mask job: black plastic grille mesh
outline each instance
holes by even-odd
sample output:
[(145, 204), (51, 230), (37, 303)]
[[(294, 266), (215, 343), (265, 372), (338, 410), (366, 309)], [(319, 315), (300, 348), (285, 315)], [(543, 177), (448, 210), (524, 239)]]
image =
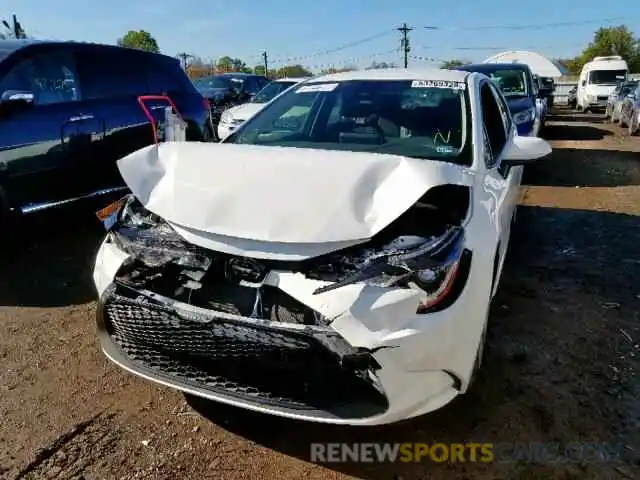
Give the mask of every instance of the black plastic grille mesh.
[(337, 357), (312, 335), (219, 318), (197, 320), (179, 316), (171, 307), (155, 304), (113, 293), (109, 296), (103, 305), (103, 317), (107, 331), (126, 356), (136, 364), (178, 382), (207, 389), (220, 394), (243, 397), (259, 403), (271, 403), (286, 408), (332, 410), (359, 410), (364, 417), (386, 410), (386, 399), (370, 383), (354, 372), (342, 368)]

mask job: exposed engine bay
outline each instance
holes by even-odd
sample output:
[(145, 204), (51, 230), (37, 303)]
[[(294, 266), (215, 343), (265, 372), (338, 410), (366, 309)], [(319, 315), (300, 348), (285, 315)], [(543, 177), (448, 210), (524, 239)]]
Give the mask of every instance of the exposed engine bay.
[(161, 218), (145, 209), (132, 194), (126, 198), (115, 222), (110, 228), (109, 239), (131, 256), (117, 274), (116, 281), (135, 289), (144, 289), (184, 303), (225, 313), (280, 322), (308, 325), (324, 325), (328, 321), (278, 288), (262, 283), (269, 272), (277, 270), (303, 274), (306, 278), (329, 283), (317, 289), (317, 295), (346, 285), (361, 282), (379, 286), (395, 286), (423, 290), (426, 297), (440, 295), (438, 289), (447, 284), (446, 277), (454, 275), (463, 252), (464, 232), (462, 225), (469, 212), (470, 205), (469, 188), (456, 185), (442, 185), (433, 188), (394, 222), (365, 243), (339, 251), (302, 261), (258, 260), (215, 252), (186, 242)]

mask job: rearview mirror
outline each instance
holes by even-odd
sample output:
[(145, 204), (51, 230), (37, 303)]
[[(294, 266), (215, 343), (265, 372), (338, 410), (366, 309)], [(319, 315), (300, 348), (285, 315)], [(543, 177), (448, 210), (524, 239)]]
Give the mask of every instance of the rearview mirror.
[(4, 104), (6, 103), (21, 102), (31, 104), (34, 100), (34, 96), (33, 92), (21, 90), (7, 90), (0, 95), (0, 103)]
[(548, 156), (552, 151), (551, 145), (544, 139), (536, 137), (515, 136), (513, 141), (507, 150), (503, 159), (504, 163), (510, 166), (518, 166), (530, 164), (541, 158)]

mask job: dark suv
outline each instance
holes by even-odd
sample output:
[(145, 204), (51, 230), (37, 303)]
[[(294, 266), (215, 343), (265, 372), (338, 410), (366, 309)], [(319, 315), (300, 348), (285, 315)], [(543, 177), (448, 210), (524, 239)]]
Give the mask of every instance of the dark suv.
[(224, 73), (224, 74), (202, 77), (194, 80), (193, 83), (196, 88), (209, 102), (211, 107), (212, 121), (216, 126), (223, 111), (230, 107), (250, 101), (256, 94), (270, 82), (266, 77), (260, 75), (241, 73)]
[[(211, 138), (211, 127), (208, 103), (193, 86), (176, 59), (167, 56), (113, 46), (84, 43), (0, 40), (0, 222), (10, 212), (27, 213), (110, 192), (124, 186), (116, 164), (117, 159), (154, 142), (154, 130), (138, 102), (138, 97), (144, 95), (168, 95), (188, 124), (187, 135), (188, 140), (205, 141)], [(146, 102), (151, 115), (160, 122), (168, 105), (167, 100), (155, 99)]]

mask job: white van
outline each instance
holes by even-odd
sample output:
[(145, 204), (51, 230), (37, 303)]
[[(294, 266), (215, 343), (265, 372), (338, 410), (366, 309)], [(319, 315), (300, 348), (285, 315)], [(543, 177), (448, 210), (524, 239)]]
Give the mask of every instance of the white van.
[(626, 61), (620, 56), (607, 56), (605, 57), (596, 57), (591, 61), (585, 64), (580, 74), (577, 90), (577, 108), (582, 111), (605, 110), (609, 96), (616, 87), (617, 82), (625, 78), (628, 74), (629, 70)]

